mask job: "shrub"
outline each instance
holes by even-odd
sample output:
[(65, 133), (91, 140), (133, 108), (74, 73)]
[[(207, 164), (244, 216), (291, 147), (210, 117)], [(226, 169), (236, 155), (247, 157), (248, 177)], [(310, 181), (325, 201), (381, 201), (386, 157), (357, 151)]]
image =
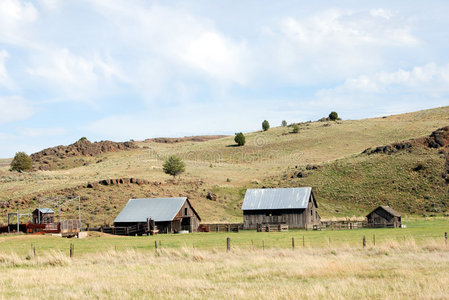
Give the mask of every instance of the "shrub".
[(297, 124), (293, 124), (292, 129), (293, 127), (293, 133), (298, 133), (299, 131), (299, 125)]
[(164, 162), (163, 167), (164, 172), (175, 177), (185, 171), (185, 165), (181, 158), (178, 157), (174, 155), (172, 155)]
[(269, 122), (266, 120), (265, 119), (262, 123), (262, 127), (263, 131), (267, 131), (270, 127)]
[(329, 114), (329, 119), (333, 121), (337, 120), (338, 118), (338, 116), (337, 112), (333, 111)]
[(18, 172), (30, 170), (32, 169), (32, 160), (26, 153), (22, 152), (17, 152), (14, 158), (11, 163), (11, 171), (20, 171)]
[(281, 124), (283, 127), (287, 126), (287, 121), (285, 120), (283, 120)]
[(245, 145), (246, 141), (246, 139), (243, 133), (241, 132), (239, 133), (235, 133), (235, 136), (234, 141), (238, 144), (236, 145), (241, 146)]

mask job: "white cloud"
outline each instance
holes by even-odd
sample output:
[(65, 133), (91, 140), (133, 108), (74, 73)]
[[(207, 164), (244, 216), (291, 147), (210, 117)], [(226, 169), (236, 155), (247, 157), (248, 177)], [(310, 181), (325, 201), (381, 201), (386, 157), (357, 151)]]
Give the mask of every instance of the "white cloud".
[(59, 0), (38, 0), (38, 1), (42, 6), (42, 7), (48, 11), (55, 12), (59, 11), (63, 3), (63, 1)]
[(22, 37), (23, 33), (24, 26), (33, 23), (37, 19), (39, 14), (37, 10), (32, 3), (27, 1), (11, 0), (2, 0), (0, 3), (0, 41), (12, 43), (14, 44), (19, 43), (23, 43)]
[(356, 11), (348, 11), (333, 9), (318, 13), (305, 18), (299, 18), (287, 17), (283, 18), (279, 26), (279, 30), (274, 41), (274, 68), (278, 69), (281, 75), (297, 83), (308, 84), (318, 82), (337, 80), (363, 72), (382, 69), (388, 62), (388, 53), (384, 49), (413, 48), (420, 44), (419, 39), (412, 34), (410, 22), (406, 19), (395, 15), (389, 11), (384, 9)]
[(109, 91), (102, 91), (100, 85), (105, 82), (118, 78), (123, 78), (116, 66), (111, 62), (103, 59), (96, 55), (93, 57), (88, 58), (81, 56), (75, 55), (67, 49), (53, 49), (45, 48), (44, 51), (37, 53), (34, 59), (34, 65), (27, 70), (30, 75), (42, 79), (45, 85), (51, 86), (55, 90), (59, 90), (63, 95), (63, 99), (68, 100), (78, 100), (91, 101), (94, 96), (101, 93), (106, 93)]
[(445, 65), (439, 66), (434, 63), (429, 63), (424, 65), (414, 67), (409, 70), (400, 69), (393, 72), (380, 72), (368, 74), (346, 79), (344, 83), (333, 88), (319, 90), (316, 94), (314, 99), (307, 104), (311, 107), (334, 108), (346, 111), (356, 118), (364, 116), (363, 111), (369, 111), (373, 115), (379, 115), (399, 113), (432, 107), (448, 105), (449, 101), (449, 64)]
[(216, 28), (211, 20), (199, 17), (177, 8), (155, 5), (147, 6), (135, 1), (95, 1), (94, 6), (114, 27), (117, 32), (114, 42), (119, 41), (133, 51), (137, 58), (144, 61), (150, 56), (156, 59), (168, 69), (172, 69), (176, 74), (171, 74), (170, 77), (178, 77), (178, 73), (184, 76), (193, 76), (199, 79), (215, 81), (226, 84), (231, 83), (244, 84), (249, 80), (250, 72), (250, 55), (245, 40), (237, 41), (225, 35)]
[(392, 13), (382, 9), (368, 11), (350, 11), (330, 10), (317, 14), (305, 19), (297, 19), (289, 17), (284, 19), (282, 28), (286, 36), (300, 44), (307, 44), (313, 46), (327, 45), (331, 44), (342, 45), (349, 47), (368, 44), (377, 47), (382, 45), (393, 46), (417, 45), (418, 41), (411, 33), (411, 29), (407, 21), (399, 18), (394, 18)]
[(0, 86), (3, 86), (9, 89), (13, 88), (14, 84), (8, 73), (5, 63), (9, 56), (9, 53), (5, 50), (1, 50), (0, 53)]
[(61, 136), (65, 135), (67, 132), (66, 128), (60, 127), (54, 127), (52, 128), (20, 128), (17, 130), (20, 135), (30, 137), (46, 137)]
[(203, 31), (198, 37), (194, 37), (184, 43), (186, 47), (182, 47), (183, 51), (177, 52), (182, 61), (186, 62), (188, 66), (202, 71), (212, 76), (212, 78), (220, 80), (232, 81), (243, 84), (248, 80), (247, 75), (247, 71), (242, 68), (248, 60), (250, 56), (244, 43), (237, 44), (216, 32), (208, 31)]
[(30, 117), (34, 114), (34, 110), (29, 103), (20, 97), (15, 96), (11, 97), (4, 98), (0, 97), (0, 123), (6, 123), (15, 121), (28, 119)]
[(357, 77), (347, 79), (344, 84), (335, 88), (321, 91), (322, 94), (329, 93), (345, 93), (358, 91), (368, 93), (383, 93), (406, 92), (437, 94), (442, 95), (449, 92), (449, 65), (438, 66), (434, 63), (429, 63), (422, 66), (417, 66), (410, 70), (404, 70), (400, 69), (394, 72), (381, 72), (369, 75), (361, 75)]

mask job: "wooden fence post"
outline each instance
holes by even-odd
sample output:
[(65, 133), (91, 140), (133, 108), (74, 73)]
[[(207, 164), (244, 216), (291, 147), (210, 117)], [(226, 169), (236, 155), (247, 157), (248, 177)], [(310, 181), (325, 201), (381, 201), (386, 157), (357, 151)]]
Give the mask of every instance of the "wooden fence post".
[(445, 243), (446, 247), (448, 243), (448, 236), (446, 231), (445, 233)]
[(292, 238), (292, 247), (293, 251), (295, 247), (295, 241), (293, 236)]
[(305, 238), (303, 234), (302, 240), (303, 244), (303, 248), (305, 248)]
[(363, 248), (367, 247), (366, 246), (366, 239), (364, 235), (363, 237)]
[(373, 245), (375, 246), (376, 245), (376, 241), (375, 234), (373, 234)]
[(154, 243), (155, 243), (155, 250), (157, 253), (158, 245), (156, 239)]
[(264, 240), (262, 240), (262, 246), (264, 252)]
[(33, 253), (33, 257), (37, 256), (36, 255), (35, 247), (32, 243), (31, 245), (31, 249)]
[(229, 237), (227, 237), (227, 252), (230, 252), (231, 248), (231, 241)]
[(74, 254), (74, 247), (72, 243), (70, 243), (70, 258), (72, 258)]

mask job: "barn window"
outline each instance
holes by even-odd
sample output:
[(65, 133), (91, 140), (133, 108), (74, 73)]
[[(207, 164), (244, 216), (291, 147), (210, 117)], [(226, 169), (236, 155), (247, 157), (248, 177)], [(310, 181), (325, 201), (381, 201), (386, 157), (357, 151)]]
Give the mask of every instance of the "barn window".
[(184, 213), (186, 215), (188, 215), (188, 209), (186, 207)]

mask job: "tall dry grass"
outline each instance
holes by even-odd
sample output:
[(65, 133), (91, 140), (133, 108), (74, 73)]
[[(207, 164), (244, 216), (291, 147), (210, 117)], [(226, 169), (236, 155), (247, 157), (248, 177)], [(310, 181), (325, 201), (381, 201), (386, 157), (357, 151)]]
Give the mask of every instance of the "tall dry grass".
[(0, 293), (3, 299), (18, 298), (82, 299), (86, 298), (113, 299), (172, 299), (227, 299), (231, 298), (258, 299), (379, 299), (444, 299), (449, 297), (449, 250), (439, 241), (429, 241), (424, 245), (418, 245), (411, 239), (399, 242), (392, 240), (375, 247), (356, 249), (346, 246), (335, 248), (274, 249), (264, 250), (232, 249), (231, 253), (190, 249), (164, 249), (157, 251), (108, 251), (70, 259), (65, 254), (54, 252), (44, 256), (33, 257), (31, 253), (24, 258), (14, 254), (0, 254)]

